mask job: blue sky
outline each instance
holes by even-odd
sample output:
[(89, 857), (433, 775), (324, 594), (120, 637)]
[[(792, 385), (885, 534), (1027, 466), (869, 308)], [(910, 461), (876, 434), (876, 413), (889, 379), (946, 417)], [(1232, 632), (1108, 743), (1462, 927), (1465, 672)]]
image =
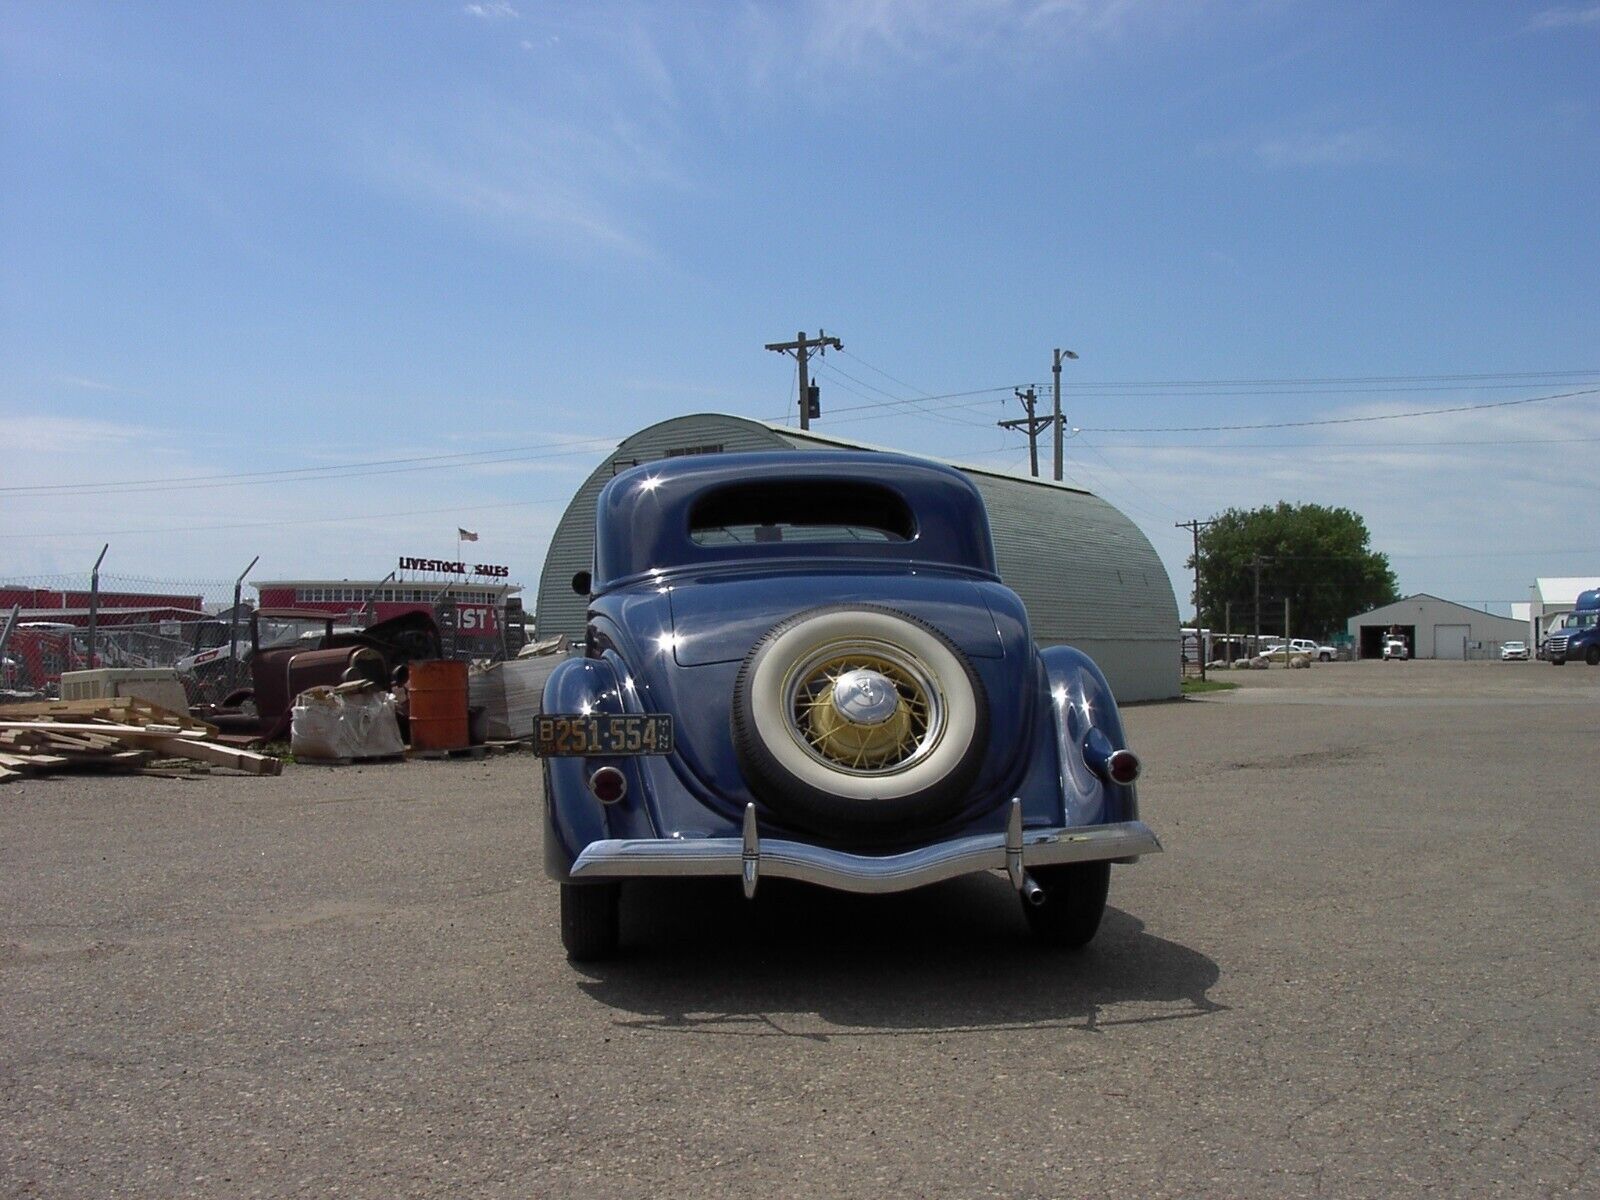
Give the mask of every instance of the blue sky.
[[(480, 555), (534, 584), (554, 521), (607, 442), (666, 417), (707, 409), (775, 419), (792, 410), (793, 363), (760, 347), (822, 325), (846, 343), (821, 369), (825, 433), (1024, 471), (1026, 442), (993, 423), (1020, 414), (1011, 386), (1049, 383), (1051, 347), (1070, 346), (1068, 476), (1120, 505), (1151, 537), (1187, 598), (1185, 518), (1284, 499), (1347, 505), (1363, 513), (1405, 588), (1474, 603), (1525, 598), (1532, 577), (1599, 572), (1600, 394), (1392, 421), (1196, 433), (1106, 431), (1342, 419), (1600, 389), (1600, 5), (979, 0), (647, 5), (461, 1), (403, 4), (6, 4), (0, 22), (0, 417), (9, 434), (0, 493), (0, 578), (83, 571), (108, 540), (107, 571), (159, 579), (229, 579), (258, 552), (257, 577), (383, 575), (398, 554), (451, 552), (457, 524), (481, 532)], [(314, 470), (177, 488), (186, 478)]]

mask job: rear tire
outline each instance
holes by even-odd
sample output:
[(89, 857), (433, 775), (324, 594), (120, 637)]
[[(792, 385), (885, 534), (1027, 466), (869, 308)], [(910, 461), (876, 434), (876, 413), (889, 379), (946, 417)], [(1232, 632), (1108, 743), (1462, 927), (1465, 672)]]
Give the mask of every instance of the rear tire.
[(603, 960), (614, 956), (618, 949), (620, 925), (619, 901), (620, 885), (615, 883), (599, 884), (564, 884), (560, 888), (560, 923), (562, 940), (569, 960), (575, 962)]
[(1093, 939), (1101, 922), (1107, 899), (1111, 864), (1107, 861), (1033, 869), (1032, 875), (1047, 895), (1043, 905), (1035, 906), (1023, 901), (1025, 915), (1035, 937), (1044, 944), (1065, 949), (1079, 949)]

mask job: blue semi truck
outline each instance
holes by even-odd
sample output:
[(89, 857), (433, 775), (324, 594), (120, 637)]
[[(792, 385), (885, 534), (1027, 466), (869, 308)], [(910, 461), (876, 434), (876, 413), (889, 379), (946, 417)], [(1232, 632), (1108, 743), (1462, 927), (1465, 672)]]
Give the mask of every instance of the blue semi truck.
[(1600, 589), (1590, 589), (1579, 594), (1573, 611), (1566, 618), (1561, 628), (1551, 634), (1545, 642), (1546, 656), (1553, 665), (1563, 665), (1569, 660), (1580, 660), (1590, 665), (1600, 665)]

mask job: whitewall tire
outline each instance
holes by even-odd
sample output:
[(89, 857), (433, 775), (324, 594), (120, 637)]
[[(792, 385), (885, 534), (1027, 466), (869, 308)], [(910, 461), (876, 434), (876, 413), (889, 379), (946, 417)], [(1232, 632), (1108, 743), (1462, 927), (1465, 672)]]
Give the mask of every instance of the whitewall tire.
[(966, 656), (937, 629), (910, 614), (879, 606), (855, 605), (813, 609), (782, 621), (756, 644), (742, 666), (735, 686), (732, 721), (735, 748), (753, 793), (771, 809), (805, 827), (833, 834), (942, 820), (964, 807), (988, 742), (989, 714), (984, 687)]

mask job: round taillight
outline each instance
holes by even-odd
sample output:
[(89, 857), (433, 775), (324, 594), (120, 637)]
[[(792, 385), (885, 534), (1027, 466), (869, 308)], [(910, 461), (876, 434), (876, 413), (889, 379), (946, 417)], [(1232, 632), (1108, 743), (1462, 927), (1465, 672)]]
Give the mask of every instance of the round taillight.
[(588, 783), (589, 789), (602, 804), (613, 804), (621, 800), (627, 793), (627, 783), (625, 775), (616, 767), (606, 766), (598, 769), (591, 774)]
[(1141, 765), (1137, 755), (1125, 748), (1113, 752), (1106, 761), (1106, 772), (1111, 781), (1120, 785), (1132, 785), (1140, 775)]

